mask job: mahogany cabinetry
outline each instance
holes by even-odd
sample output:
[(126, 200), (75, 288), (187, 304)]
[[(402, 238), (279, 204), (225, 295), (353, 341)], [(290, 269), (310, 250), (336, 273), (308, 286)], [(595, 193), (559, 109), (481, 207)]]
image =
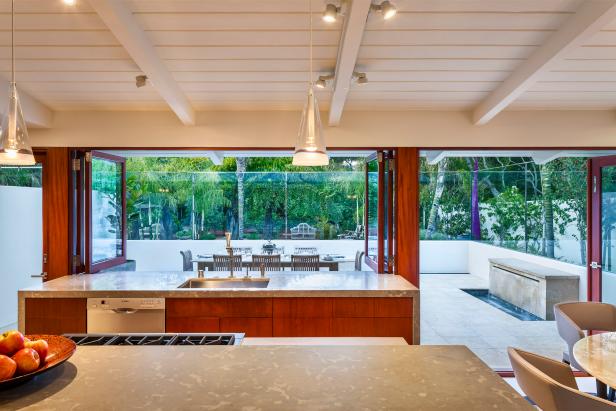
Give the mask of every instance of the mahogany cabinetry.
[[(166, 298), (166, 332), (244, 332), (249, 337), (319, 337), (344, 336), (403, 337), (411, 344), (413, 336), (413, 298), (363, 297), (308, 298), (304, 297), (277, 298)], [(25, 332), (31, 334), (41, 334), (86, 333), (86, 298), (25, 298)]]
[(413, 298), (397, 298), (347, 297), (325, 298), (294, 297), (292, 298), (208, 298), (198, 299), (190, 298), (166, 299), (166, 332), (245, 332), (247, 337), (312, 337), (345, 336), (403, 337), (412, 344), (413, 330)]

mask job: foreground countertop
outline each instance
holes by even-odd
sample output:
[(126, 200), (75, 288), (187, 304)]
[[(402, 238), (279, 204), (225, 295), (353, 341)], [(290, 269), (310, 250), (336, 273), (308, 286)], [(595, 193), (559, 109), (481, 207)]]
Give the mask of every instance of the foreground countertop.
[(426, 410), (444, 409), (459, 410), (533, 410), (529, 404), (464, 346), (302, 346), (164, 347), (144, 346), (138, 347), (117, 346), (113, 347), (79, 347), (75, 355), (67, 363), (24, 385), (0, 393), (0, 409), (64, 410), (151, 409), (243, 409), (260, 410), (403, 409)]
[[(266, 274), (270, 281), (267, 288), (205, 289), (178, 289), (177, 287), (190, 278), (197, 277), (195, 272), (134, 272), (111, 272), (96, 274), (86, 274), (70, 275), (46, 282), (36, 286), (18, 291), (21, 298), (43, 298), (47, 297), (68, 298), (109, 297), (236, 297), (279, 297), (283, 296), (294, 297), (347, 297), (352, 296), (375, 297), (418, 297), (418, 289), (401, 276), (368, 272), (345, 271), (299, 272), (287, 271)], [(208, 272), (205, 277), (226, 276), (225, 273)], [(259, 274), (252, 274), (257, 279)]]

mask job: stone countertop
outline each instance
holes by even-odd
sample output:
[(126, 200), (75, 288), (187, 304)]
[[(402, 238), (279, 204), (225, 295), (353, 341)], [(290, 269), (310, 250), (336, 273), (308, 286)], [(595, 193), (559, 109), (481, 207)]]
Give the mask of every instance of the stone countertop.
[(492, 265), (521, 274), (543, 279), (579, 279), (579, 275), (569, 273), (564, 271), (514, 258), (492, 258), (488, 260)]
[(112, 347), (78, 347), (76, 354), (65, 364), (23, 385), (0, 393), (0, 409), (58, 410), (163, 409), (272, 410), (393, 409), (436, 410), (531, 410), (535, 409), (464, 346), (273, 346), (193, 347), (116, 346)]
[[(95, 274), (86, 274), (70, 275), (42, 283), (36, 286), (20, 290), (19, 298), (77, 298), (100, 297), (167, 297), (171, 298), (228, 297), (348, 297), (356, 296), (369, 297), (419, 297), (419, 290), (401, 276), (368, 272), (345, 271), (329, 272), (279, 272), (266, 274), (270, 281), (267, 288), (203, 289), (178, 289), (177, 287), (190, 278), (197, 277), (195, 272), (124, 272), (120, 271)], [(205, 277), (227, 276), (223, 273), (207, 272)], [(252, 273), (253, 277), (258, 278), (259, 274)]]

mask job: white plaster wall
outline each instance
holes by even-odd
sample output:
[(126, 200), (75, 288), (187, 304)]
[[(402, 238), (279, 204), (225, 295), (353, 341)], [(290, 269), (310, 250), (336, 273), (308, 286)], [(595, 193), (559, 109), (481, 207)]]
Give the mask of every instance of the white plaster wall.
[(451, 241), (429, 240), (422, 240), (420, 243), (420, 273), (427, 273), (450, 274), (468, 273), (469, 269), (468, 264), (469, 260), (468, 255), (468, 241)]
[[(225, 240), (128, 240), (127, 245), (127, 258), (136, 260), (136, 271), (169, 270), (182, 270), (182, 260), (180, 250), (191, 250), (195, 257), (199, 254), (210, 254), (215, 253), (226, 254), (225, 247)], [(286, 255), (293, 253), (294, 247), (317, 247), (320, 254), (341, 254), (354, 259), (357, 250), (364, 250), (364, 240), (274, 240), (275, 244), (280, 247), (284, 246)], [(234, 240), (231, 244), (235, 247), (252, 247), (254, 253), (259, 253), (265, 241), (261, 240)], [(341, 263), (340, 269), (354, 269), (354, 263)]]
[(0, 328), (17, 322), (17, 289), (34, 285), (42, 280), (29, 277), (33, 274), (40, 274), (42, 267), (42, 188), (0, 186)]
[(471, 241), (467, 241), (468, 249), (468, 263), (469, 273), (478, 276), (485, 278), (489, 278), (489, 258), (518, 258), (529, 262), (556, 269), (580, 276), (580, 300), (587, 300), (587, 272), (585, 267), (563, 262), (556, 260), (524, 253), (494, 246)]

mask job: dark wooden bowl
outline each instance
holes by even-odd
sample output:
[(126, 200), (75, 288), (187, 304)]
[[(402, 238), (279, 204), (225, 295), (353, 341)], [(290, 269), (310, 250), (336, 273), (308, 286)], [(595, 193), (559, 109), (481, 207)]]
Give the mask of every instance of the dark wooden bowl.
[(26, 335), (26, 337), (33, 341), (35, 340), (42, 339), (47, 341), (49, 348), (48, 354), (45, 363), (38, 369), (31, 373), (17, 376), (8, 380), (0, 381), (0, 389), (3, 389), (18, 385), (30, 380), (36, 376), (45, 372), (61, 364), (70, 358), (74, 353), (76, 349), (76, 344), (71, 340), (65, 337), (56, 335)]

